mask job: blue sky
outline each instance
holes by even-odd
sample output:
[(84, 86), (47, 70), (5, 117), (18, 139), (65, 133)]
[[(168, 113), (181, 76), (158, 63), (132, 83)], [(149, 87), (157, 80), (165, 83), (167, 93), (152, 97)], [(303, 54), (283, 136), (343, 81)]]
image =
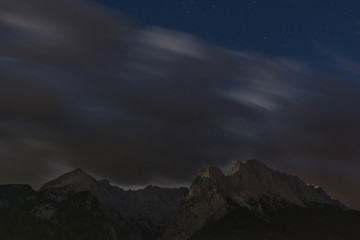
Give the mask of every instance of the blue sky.
[(132, 17), (141, 24), (160, 26), (193, 34), (214, 44), (237, 50), (255, 51), (267, 54), (290, 57), (311, 63), (322, 67), (326, 67), (327, 52), (343, 55), (357, 61), (360, 57), (360, 49), (356, 47), (360, 39), (360, 22), (359, 18), (360, 2), (353, 0), (346, 1), (326, 0), (313, 1), (307, 0), (276, 0), (272, 1), (260, 0), (229, 1), (223, 0), (213, 1), (203, 0), (161, 0), (147, 1), (135, 0), (131, 1), (111, 0), (100, 1), (125, 13)]

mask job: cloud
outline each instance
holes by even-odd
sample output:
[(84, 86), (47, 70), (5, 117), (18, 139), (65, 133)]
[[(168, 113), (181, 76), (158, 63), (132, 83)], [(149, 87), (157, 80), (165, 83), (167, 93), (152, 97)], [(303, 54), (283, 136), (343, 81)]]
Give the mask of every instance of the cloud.
[(113, 49), (121, 50), (124, 46), (120, 44), (122, 36), (115, 35), (119, 29), (126, 33), (121, 20), (121, 16), (115, 16), (111, 11), (100, 8), (88, 1), (86, 4), (82, 1), (56, 0), (47, 1), (43, 0), (19, 1), (5, 0), (1, 2), (0, 19), (0, 24), (3, 34), (0, 48), (0, 52), (12, 58), (17, 58), (49, 64), (49, 63), (60, 64), (75, 64), (81, 67), (103, 67), (110, 63), (114, 54)]
[[(348, 166), (357, 166), (359, 154), (358, 146), (360, 130), (357, 126), (360, 119), (358, 83), (349, 78), (314, 71), (311, 67), (295, 60), (263, 55), (251, 52), (236, 52), (211, 45), (192, 35), (151, 26), (137, 27), (124, 17), (101, 6), (82, 1), (46, 0), (0, 2), (0, 53), (0, 155), (1, 163), (0, 174), (2, 182), (30, 182), (37, 187), (48, 178), (66, 169), (81, 167), (98, 176), (104, 176), (121, 185), (168, 184), (189, 182), (204, 164), (227, 165), (235, 159), (258, 158), (273, 166), (288, 166), (289, 172), (295, 172), (303, 166), (317, 170), (320, 175), (319, 181), (330, 183), (329, 174), (317, 166), (321, 165), (332, 166), (336, 163)], [(344, 180), (349, 168), (337, 169), (340, 178), (354, 188), (353, 180)], [(330, 190), (341, 195), (341, 189), (337, 187)], [(343, 199), (353, 198), (344, 192)], [(306, 168), (298, 174), (306, 176)]]

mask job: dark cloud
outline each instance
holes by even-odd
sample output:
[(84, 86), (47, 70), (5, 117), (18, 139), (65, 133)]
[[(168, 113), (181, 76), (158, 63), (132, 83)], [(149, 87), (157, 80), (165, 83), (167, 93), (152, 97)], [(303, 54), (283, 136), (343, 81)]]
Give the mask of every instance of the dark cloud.
[[(355, 203), (360, 201), (358, 192), (351, 195), (351, 189), (356, 187), (355, 177), (347, 177), (350, 170), (358, 166), (360, 129), (357, 124), (360, 120), (358, 83), (350, 78), (315, 72), (307, 65), (293, 60), (250, 53), (235, 52), (213, 46), (191, 35), (154, 27), (135, 27), (121, 17), (102, 7), (79, 1), (34, 0), (30, 1), (1, 1), (0, 6), (0, 35), (2, 39), (0, 49), (0, 177), (1, 182), (29, 182), (38, 186), (50, 177), (75, 167), (81, 167), (96, 175), (108, 178), (121, 185), (142, 185), (150, 183), (167, 185), (189, 182), (204, 164), (229, 165), (234, 159), (258, 158), (279, 169), (284, 169), (321, 183), (338, 197), (357, 207)], [(332, 184), (331, 177), (336, 174), (347, 186)]]
[(124, 35), (117, 35), (118, 31), (126, 32), (123, 22), (119, 16), (115, 16), (112, 12), (103, 9), (94, 4), (86, 3), (77, 0), (73, 1), (67, 0), (63, 1), (59, 0), (54, 0), (48, 1), (42, 0), (20, 1), (5, 0), (1, 2), (0, 20), (1, 19), (0, 25), (2, 32), (2, 43), (0, 47), (0, 51), (8, 57), (13, 58), (39, 62), (47, 64), (72, 64), (84, 67), (94, 67), (99, 68), (110, 63), (116, 52), (122, 50), (124, 46), (119, 44), (123, 39)]

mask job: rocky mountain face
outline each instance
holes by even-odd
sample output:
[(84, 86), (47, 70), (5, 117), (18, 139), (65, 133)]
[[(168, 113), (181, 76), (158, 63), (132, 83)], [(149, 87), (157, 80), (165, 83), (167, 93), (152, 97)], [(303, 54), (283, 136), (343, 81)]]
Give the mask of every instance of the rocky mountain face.
[(80, 169), (77, 169), (69, 173), (63, 175), (56, 179), (45, 184), (39, 191), (56, 200), (63, 200), (74, 193), (88, 191), (98, 199), (106, 215), (115, 222), (124, 221), (137, 229), (139, 228), (143, 230), (156, 233), (160, 231), (166, 226), (179, 204), (187, 189), (182, 187), (175, 189), (150, 186), (140, 190), (132, 191), (133, 190), (126, 191), (118, 187), (112, 185), (106, 180), (102, 180), (98, 181)]
[(307, 184), (296, 177), (292, 176), (270, 169), (260, 161), (254, 160), (250, 160), (245, 163), (238, 161), (225, 176), (218, 167), (205, 167), (199, 174), (191, 186), (189, 192), (184, 198), (177, 212), (164, 233), (163, 239), (180, 240), (189, 239), (210, 223), (219, 221), (230, 214), (240, 210), (245, 213), (244, 216), (250, 216), (258, 220), (264, 221), (268, 221), (267, 217), (268, 212), (275, 212), (281, 209), (289, 209), (295, 207), (305, 209), (311, 204), (315, 203), (323, 205), (328, 205), (338, 209), (346, 210), (347, 208), (339, 202), (330, 198), (321, 187)]
[(183, 188), (172, 189), (151, 186), (135, 191), (122, 189), (111, 185), (107, 180), (97, 180), (79, 168), (45, 184), (39, 191), (34, 191), (29, 185), (0, 185), (0, 239), (75, 240), (79, 239), (102, 240), (212, 240), (230, 240), (234, 239), (251, 240), (294, 240), (337, 240), (344, 239), (351, 240), (360, 239), (360, 213), (349, 209), (336, 200), (331, 199), (321, 187), (307, 184), (298, 178), (270, 169), (260, 161), (250, 160), (245, 163), (239, 161), (225, 175), (218, 167), (205, 167), (198, 175), (189, 189)]
[[(6, 185), (0, 186), (0, 207), (20, 210), (24, 216), (31, 218), (35, 217), (45, 223), (49, 223), (49, 232), (53, 232), (58, 234), (57, 229), (69, 229), (74, 223), (76, 219), (80, 223), (90, 226), (95, 223), (96, 228), (101, 237), (95, 239), (156, 239), (163, 231), (179, 204), (183, 196), (187, 192), (187, 188), (179, 188), (175, 189), (149, 186), (143, 189), (132, 191), (133, 190), (126, 191), (118, 187), (110, 185), (109, 181), (103, 180), (97, 180), (80, 169), (75, 170), (61, 176), (54, 180), (47, 183), (37, 192), (31, 189), (31, 187), (26, 185)], [(73, 212), (82, 212), (77, 217), (73, 216)], [(67, 230), (63, 231), (71, 233), (71, 231)], [(84, 220), (81, 216), (87, 217)], [(84, 233), (89, 231), (84, 229)], [(90, 237), (85, 239), (94, 239)]]

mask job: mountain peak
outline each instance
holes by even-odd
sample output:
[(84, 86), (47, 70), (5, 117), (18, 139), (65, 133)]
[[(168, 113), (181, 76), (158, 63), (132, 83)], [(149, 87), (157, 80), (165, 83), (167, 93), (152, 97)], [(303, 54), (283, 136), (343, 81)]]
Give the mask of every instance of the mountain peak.
[(248, 160), (245, 164), (249, 166), (263, 167), (268, 168), (266, 164), (259, 160), (253, 159), (249, 159), (251, 160)]
[(238, 160), (225, 177), (217, 167), (205, 167), (200, 173), (191, 186), (188, 193), (184, 198), (176, 214), (165, 232), (164, 239), (177, 239), (179, 240), (188, 239), (196, 232), (208, 223), (221, 218), (232, 212), (235, 209), (252, 212), (259, 216), (266, 217), (266, 212), (274, 211), (279, 208), (297, 207), (300, 209), (306, 209), (314, 203), (328, 205), (341, 208), (346, 209), (342, 204), (332, 199), (318, 186), (309, 186), (298, 178), (270, 169), (263, 162), (253, 159), (244, 163)]
[(82, 169), (81, 168), (77, 168), (73, 170), (67, 173), (66, 173), (59, 177), (60, 178), (89, 178), (89, 177), (92, 178), (91, 176)]
[(208, 178), (212, 178), (216, 177), (215, 178), (223, 176), (223, 174), (221, 170), (217, 167), (210, 166), (206, 166), (200, 171), (199, 176), (202, 177)]
[(265, 169), (269, 169), (263, 162), (255, 159), (250, 159), (252, 160), (249, 160), (244, 163), (242, 161), (238, 160), (235, 164), (228, 172), (227, 176), (230, 176), (241, 171), (245, 169), (250, 169), (253, 171), (259, 171)]
[(77, 168), (72, 171), (68, 173), (79, 173), (86, 174), (84, 170), (80, 168)]
[[(267, 165), (260, 161), (255, 159), (252, 159), (245, 162), (237, 161), (233, 167), (229, 171), (227, 175), (224, 175), (219, 168), (206, 166), (198, 175), (199, 179), (208, 179), (212, 181), (206, 182), (207, 183), (215, 185), (228, 195), (228, 198), (241, 205), (249, 206), (249, 202), (258, 202), (265, 197), (279, 202), (284, 201), (288, 203), (304, 207), (311, 202), (323, 203), (345, 208), (342, 204), (330, 198), (322, 188), (314, 185), (313, 188), (298, 178), (286, 174), (269, 168)], [(195, 184), (204, 184), (204, 181), (196, 181), (192, 185), (189, 192), (194, 194), (199, 188)]]
[(77, 168), (72, 171), (64, 174), (54, 180), (50, 181), (40, 188), (40, 192), (41, 191), (51, 188), (60, 188), (66, 186), (73, 186), (77, 188), (84, 186), (88, 186), (95, 183), (96, 181), (93, 177), (84, 171), (80, 168)]

